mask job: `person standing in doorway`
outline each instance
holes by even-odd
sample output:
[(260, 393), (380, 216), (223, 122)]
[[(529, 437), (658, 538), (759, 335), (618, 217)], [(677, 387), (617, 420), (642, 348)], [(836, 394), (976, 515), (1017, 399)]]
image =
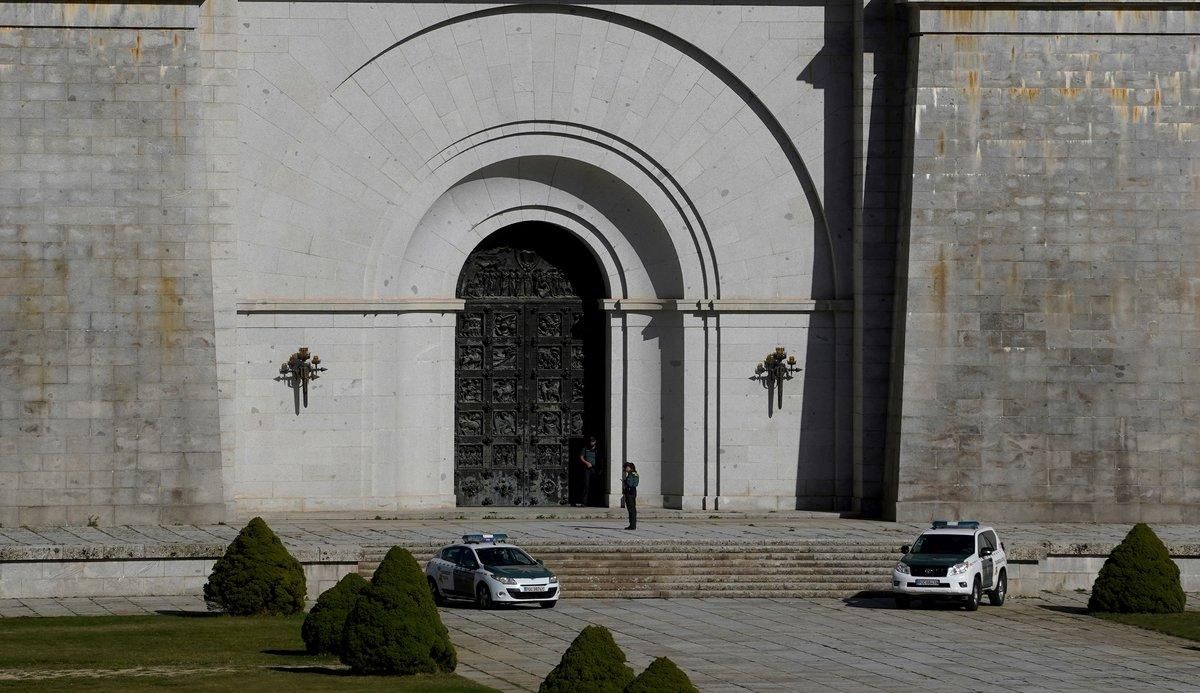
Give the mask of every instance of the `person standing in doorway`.
[(593, 436), (589, 436), (584, 446), (580, 451), (578, 462), (581, 470), (580, 475), (580, 494), (578, 498), (579, 506), (589, 506), (591, 481), (596, 469), (598, 461), (598, 454), (597, 439)]
[(622, 495), (623, 503), (627, 510), (629, 521), (629, 525), (624, 529), (629, 530), (635, 530), (637, 522), (637, 512), (636, 508), (637, 488), (639, 481), (639, 475), (633, 462), (627, 462), (623, 465), (622, 484)]

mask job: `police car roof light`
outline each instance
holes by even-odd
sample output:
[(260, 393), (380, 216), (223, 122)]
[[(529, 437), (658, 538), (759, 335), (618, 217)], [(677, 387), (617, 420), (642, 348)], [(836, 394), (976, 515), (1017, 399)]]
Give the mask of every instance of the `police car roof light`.
[(497, 543), (501, 543), (507, 541), (508, 537), (506, 533), (477, 533), (473, 534), (466, 534), (462, 535), (463, 543), (468, 544)]
[(979, 528), (980, 524), (978, 521), (965, 521), (961, 520), (957, 521), (934, 520), (932, 524), (933, 529), (955, 528), (974, 529)]

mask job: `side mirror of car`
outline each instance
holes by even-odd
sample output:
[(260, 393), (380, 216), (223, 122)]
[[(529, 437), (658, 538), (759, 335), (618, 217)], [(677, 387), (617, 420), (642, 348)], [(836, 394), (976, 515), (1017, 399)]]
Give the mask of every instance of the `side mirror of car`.
[(994, 553), (994, 549), (989, 547), (984, 548), (980, 549), (979, 554), (981, 558), (985, 558), (990, 556)]
[(908, 545), (902, 545), (900, 548), (900, 552), (903, 554), (908, 554), (910, 550), (910, 546)]
[(536, 559), (536, 562), (540, 565), (544, 565), (544, 561), (541, 559)]

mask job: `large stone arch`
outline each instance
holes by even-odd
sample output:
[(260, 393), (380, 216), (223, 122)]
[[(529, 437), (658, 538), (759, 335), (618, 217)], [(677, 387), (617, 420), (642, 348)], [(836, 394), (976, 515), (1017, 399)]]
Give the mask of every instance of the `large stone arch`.
[[(573, 157), (550, 154), (558, 149), (535, 146), (545, 139), (515, 148), (522, 154), (508, 159), (514, 152), (507, 146), (479, 153), (457, 167), (464, 173), (442, 191), (410, 230), (401, 219), (395, 232), (379, 236), (384, 241), (376, 255), (375, 283), (367, 289), (382, 295), (452, 296), (459, 268), (472, 249), (503, 220), (551, 220), (576, 234), (588, 245), (608, 276), (609, 298), (679, 298), (704, 295), (703, 260), (682, 229), (686, 224), (665, 194), (640, 194), (651, 189), (635, 176), (631, 184), (621, 174), (632, 176), (636, 169), (616, 166), (614, 161), (594, 158), (576, 146)], [(485, 164), (479, 156), (500, 159)], [(440, 182), (430, 184), (435, 190), (443, 186)]]
[[(473, 169), (458, 163), (479, 155), (476, 169), (500, 159), (487, 151), (508, 146), (515, 157), (537, 136), (562, 140), (538, 148), (548, 154), (577, 147), (598, 150), (586, 159), (602, 167), (645, 169), (622, 178), (648, 200), (659, 186), (686, 225), (667, 228), (691, 238), (676, 244), (687, 272), (687, 256), (696, 254), (700, 278), (685, 285), (689, 298), (753, 297), (828, 298), (836, 294), (822, 214), (797, 153), (758, 98), (714, 59), (646, 23), (596, 11), (561, 15), (545, 8), (528, 13), (469, 13), (426, 28), (375, 56), (323, 100), (301, 99), (284, 80), (284, 61), (269, 71), (247, 73), (247, 119), (274, 175), (255, 176), (273, 189), (261, 198), (261, 216), (287, 217), (291, 236), (307, 235), (306, 245), (322, 252), (290, 256), (294, 263), (280, 268), (297, 278), (263, 277), (273, 287), (303, 284), (310, 295), (335, 295), (350, 292), (349, 280), (357, 272), (361, 291), (381, 297), (409, 295), (411, 284), (383, 286), (376, 255), (404, 242), (435, 199)], [(514, 21), (528, 25), (529, 38), (501, 40), (505, 51), (492, 60), (457, 47), (455, 36), (490, 36)], [(553, 62), (579, 72), (575, 96), (555, 92), (554, 70), (533, 69), (535, 58), (573, 40), (573, 53)], [(622, 67), (610, 74), (596, 64), (611, 60)]]
[[(368, 95), (377, 73), (359, 77), (372, 66), (379, 65), (385, 72), (399, 70), (403, 78), (409, 54), (421, 55), (421, 50), (412, 47), (416, 41), (428, 40), (435, 55), (439, 44), (460, 33), (485, 32), (480, 26), (487, 24), (508, 26), (509, 19), (551, 15), (592, 24), (627, 29), (653, 46), (655, 56), (662, 51), (672, 55), (667, 60), (682, 61), (684, 67), (681, 71), (677, 62), (667, 86), (673, 86), (679, 94), (694, 86), (678, 104), (652, 93), (656, 100), (643, 122), (633, 126), (641, 137), (629, 137), (630, 140), (644, 139), (654, 156), (652, 140), (671, 123), (671, 129), (691, 123), (687, 117), (696, 117), (696, 111), (709, 109), (698, 105), (706, 97), (700, 96), (689, 105), (688, 99), (699, 93), (706, 93), (719, 108), (723, 96), (734, 102), (740, 113), (730, 121), (744, 127), (747, 134), (756, 140), (754, 147), (738, 146), (740, 157), (747, 151), (763, 155), (765, 165), (759, 170), (770, 170), (769, 160), (772, 155), (781, 155), (790, 171), (786, 179), (797, 184), (806, 203), (810, 226), (808, 235), (814, 243), (812, 259), (818, 262), (824, 272), (817, 275), (819, 285), (804, 293), (832, 298), (844, 292), (838, 276), (834, 245), (815, 183), (790, 136), (761, 98), (732, 71), (694, 44), (662, 27), (625, 14), (588, 6), (567, 6), (552, 4), (522, 4), (487, 8), (459, 14), (425, 26), (382, 49), (350, 74), (335, 90), (335, 95), (356, 86)], [(554, 91), (539, 104), (537, 85), (533, 84), (533, 107), (513, 99), (512, 110), (505, 114), (501, 98), (495, 99), (496, 123), (517, 122), (532, 118), (548, 118), (555, 121), (597, 127), (616, 136), (626, 135), (625, 129), (629, 119), (619, 123), (608, 108), (603, 109), (610, 123), (588, 122), (593, 113), (581, 113), (580, 99), (554, 98)], [(422, 122), (434, 132), (444, 131), (451, 136), (460, 125), (469, 127), (476, 118), (485, 130), (490, 115), (479, 102), (477, 111), (457, 109), (451, 117), (429, 118), (427, 113)], [(462, 74), (468, 82), (465, 99), (455, 92), (452, 79), (446, 86), (457, 107), (473, 98), (487, 103), (472, 91), (481, 88), (486, 92), (491, 84), (504, 84), (504, 79), (499, 80), (489, 59), (489, 80), (470, 79), (467, 64), (460, 70), (441, 70), (442, 76)], [(560, 54), (558, 41), (552, 41), (550, 49), (554, 52), (549, 60), (542, 61), (554, 72), (550, 78), (558, 81), (559, 69), (577, 70), (580, 65), (588, 65), (579, 55)], [(718, 184), (743, 185), (743, 192), (761, 191), (764, 181), (753, 175), (718, 177)], [(435, 92), (441, 87), (436, 80), (424, 80), (415, 70), (411, 76), (423, 89), (432, 88)], [(644, 79), (651, 74), (639, 74), (636, 83), (642, 90), (655, 90), (654, 79)], [(443, 53), (448, 62), (466, 63), (459, 49)], [(791, 206), (782, 216), (789, 221), (795, 221), (795, 198), (786, 198)], [(538, 63), (536, 36), (531, 40), (534, 66)], [(534, 81), (546, 78), (535, 69), (527, 76)], [(727, 198), (731, 188), (723, 188), (717, 194)], [(722, 296), (718, 285), (714, 285), (713, 298)], [(345, 99), (352, 101), (358, 100), (357, 94), (347, 93)], [(512, 45), (507, 45), (509, 57), (514, 53)], [(756, 267), (751, 273), (761, 273), (762, 267)], [(676, 163), (669, 157), (664, 160), (669, 164)], [(402, 60), (396, 60), (399, 54), (406, 54)], [(786, 262), (794, 262), (796, 258), (788, 257)], [(464, 138), (474, 133), (462, 132)], [(777, 249), (783, 243), (773, 242)], [(478, 25), (466, 30), (464, 26)], [(429, 94), (431, 104), (435, 95)], [(407, 103), (420, 102), (415, 98)], [(763, 142), (774, 143), (763, 147)], [(544, 51), (544, 57), (552, 55)]]

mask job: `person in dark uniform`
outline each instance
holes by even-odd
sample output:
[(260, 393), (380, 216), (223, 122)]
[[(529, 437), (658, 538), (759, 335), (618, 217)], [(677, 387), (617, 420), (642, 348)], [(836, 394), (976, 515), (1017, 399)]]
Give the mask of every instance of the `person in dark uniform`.
[(627, 510), (629, 521), (629, 525), (624, 529), (631, 530), (635, 530), (637, 522), (636, 500), (639, 477), (635, 464), (631, 462), (627, 462), (623, 465), (622, 486), (622, 497), (623, 503)]
[(573, 505), (587, 506), (589, 503), (590, 485), (595, 472), (598, 461), (598, 454), (597, 439), (593, 436), (589, 436), (584, 447), (580, 451), (578, 461), (580, 468), (580, 492), (577, 498), (578, 503), (571, 503)]

